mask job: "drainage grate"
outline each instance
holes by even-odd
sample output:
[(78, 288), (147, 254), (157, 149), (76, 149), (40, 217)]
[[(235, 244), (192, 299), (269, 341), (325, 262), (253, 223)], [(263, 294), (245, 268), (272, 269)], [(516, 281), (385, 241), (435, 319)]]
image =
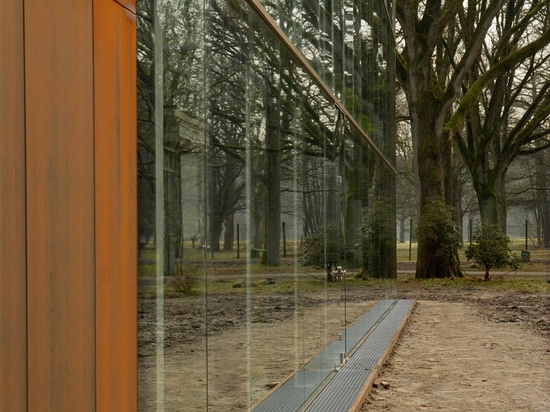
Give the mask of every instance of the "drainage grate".
[[(310, 404), (308, 411), (348, 410), (350, 408), (329, 409), (333, 403), (340, 406), (343, 397), (350, 398), (351, 404), (358, 395), (353, 395), (355, 387), (359, 388), (355, 392), (362, 390), (364, 384), (370, 373), (368, 369), (373, 369), (384, 352), (410, 308), (413, 301), (387, 300), (382, 300), (357, 321), (345, 330), (346, 341), (342, 340), (333, 341), (321, 352), (274, 391), (253, 409), (254, 412), (291, 412), (303, 410)], [(347, 363), (337, 371), (337, 367), (341, 362), (341, 358), (347, 349), (348, 356), (353, 355)]]
[(383, 318), (377, 326), (369, 335), (346, 364), (325, 387), (307, 409), (307, 412), (328, 412), (349, 411), (359, 396), (363, 395), (365, 383), (372, 374), (377, 373), (376, 368), (380, 366), (384, 355), (403, 322), (406, 318), (414, 302), (410, 300), (399, 300), (391, 310)]

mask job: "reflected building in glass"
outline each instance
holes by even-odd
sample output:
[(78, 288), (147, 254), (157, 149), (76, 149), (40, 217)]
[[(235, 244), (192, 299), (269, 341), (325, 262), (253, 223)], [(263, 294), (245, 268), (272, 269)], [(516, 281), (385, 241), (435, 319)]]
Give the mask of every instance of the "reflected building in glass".
[[(259, 404), (279, 382), (308, 365), (308, 361), (341, 334), (343, 329), (377, 302), (393, 295), (392, 282), (396, 275), (395, 186), (395, 86), (392, 2), (351, 0), (325, 1), (140, 0), (137, 4), (138, 150), (138, 242), (139, 400), (140, 410), (246, 410)], [(304, 391), (303, 406), (310, 396)]]

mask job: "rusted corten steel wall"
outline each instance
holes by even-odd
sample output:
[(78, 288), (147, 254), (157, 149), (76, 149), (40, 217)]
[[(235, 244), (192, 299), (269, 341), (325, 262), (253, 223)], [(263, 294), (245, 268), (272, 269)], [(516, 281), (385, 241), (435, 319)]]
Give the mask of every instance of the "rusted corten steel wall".
[(95, 80), (94, 101), (95, 123), (95, 207), (96, 271), (95, 275), (96, 305), (96, 353), (97, 411), (116, 411), (137, 410), (137, 257), (136, 253), (137, 243), (136, 98), (136, 57), (135, 14), (111, 0), (94, 1), (94, 16), (101, 20), (94, 26), (94, 68)]
[(135, 138), (135, 3), (111, 0), (58, 0), (51, 2), (36, 0), (4, 1), (0, 15), (0, 50), (3, 60), (0, 70), (0, 370), (0, 411), (137, 411), (137, 346), (135, 264), (136, 235)]
[(0, 66), (0, 411), (26, 411), (26, 368), (26, 227), (25, 204), (25, 121), (24, 98), (24, 53), (23, 8), (21, 2), (7, 1), (0, 8), (0, 55), (2, 59)]

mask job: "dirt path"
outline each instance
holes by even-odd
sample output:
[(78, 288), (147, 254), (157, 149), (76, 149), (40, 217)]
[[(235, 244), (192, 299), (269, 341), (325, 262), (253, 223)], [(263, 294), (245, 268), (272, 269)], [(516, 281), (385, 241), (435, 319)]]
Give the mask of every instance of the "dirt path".
[[(315, 306), (303, 309), (297, 314), (287, 313), (281, 320), (271, 323), (254, 323), (251, 329), (242, 326), (222, 328), (208, 339), (208, 354), (204, 343), (191, 338), (188, 342), (172, 343), (165, 351), (162, 379), (164, 410), (169, 411), (183, 411), (187, 412), (202, 411), (238, 412), (248, 410), (250, 406), (269, 393), (269, 383), (282, 381), (294, 371), (300, 368), (329, 344), (345, 326), (343, 314), (344, 304), (333, 303), (325, 307)], [(150, 355), (140, 357), (140, 411), (155, 410), (157, 377), (155, 370), (158, 366), (156, 358)], [(348, 324), (365, 314), (376, 301), (351, 302), (346, 305)]]
[(493, 322), (482, 313), (483, 308), (475, 307), (467, 304), (429, 301), (419, 301), (394, 351), (379, 377), (390, 384), (389, 389), (375, 389), (361, 410), (368, 411), (388, 410), (397, 411), (427, 410), (464, 411), (550, 411), (550, 348), (548, 338), (535, 333), (518, 322)]
[[(363, 406), (363, 410), (413, 411), (418, 410), (471, 411), (550, 411), (550, 282), (547, 290), (535, 292), (497, 290), (472, 281), (459, 286), (452, 283), (428, 286), (414, 281), (401, 281), (390, 290), (392, 297), (418, 299), (418, 304), (387, 365), (382, 371), (382, 378), (390, 382), (389, 390), (378, 389)], [(347, 288), (347, 306), (343, 304), (341, 290), (335, 290), (325, 296), (310, 294), (300, 297), (298, 307), (293, 294), (260, 294), (251, 296), (250, 311), (247, 316), (245, 294), (210, 295), (208, 302), (209, 329), (204, 328), (205, 306), (199, 297), (165, 299), (164, 311), (164, 358), (160, 365), (164, 373), (156, 374), (159, 363), (156, 348), (154, 299), (142, 298), (139, 303), (139, 336), (140, 411), (153, 410), (159, 393), (163, 394), (165, 411), (243, 411), (269, 392), (268, 383), (282, 381), (335, 338), (343, 326), (345, 308), (348, 324), (363, 313), (388, 291), (381, 286)]]

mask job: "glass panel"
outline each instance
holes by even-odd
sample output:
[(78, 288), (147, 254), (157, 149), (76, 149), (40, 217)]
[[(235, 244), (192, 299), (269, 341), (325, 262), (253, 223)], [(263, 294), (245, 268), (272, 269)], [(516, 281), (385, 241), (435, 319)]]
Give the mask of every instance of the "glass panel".
[[(301, 390), (300, 405), (306, 405), (314, 386), (353, 352), (355, 342), (344, 329), (381, 299), (393, 296), (392, 286), (395, 275), (395, 176), (380, 150), (393, 162), (394, 140), (391, 71), (382, 49), (370, 57), (364, 46), (371, 41), (357, 1), (342, 2), (338, 10), (306, 9), (303, 2), (274, 2), (269, 10), (320, 76), (313, 76), (262, 18), (243, 2), (215, 0), (139, 0), (138, 9), (139, 272), (139, 410), (243, 410), (256, 404), (277, 384), (299, 370), (314, 369), (318, 382), (297, 382)], [(342, 354), (325, 354), (324, 349), (337, 338), (346, 342)], [(331, 92), (325, 92), (318, 79), (323, 79)], [(319, 355), (318, 365), (307, 361)], [(379, 147), (374, 149), (365, 131)], [(341, 101), (335, 105), (333, 92)]]

